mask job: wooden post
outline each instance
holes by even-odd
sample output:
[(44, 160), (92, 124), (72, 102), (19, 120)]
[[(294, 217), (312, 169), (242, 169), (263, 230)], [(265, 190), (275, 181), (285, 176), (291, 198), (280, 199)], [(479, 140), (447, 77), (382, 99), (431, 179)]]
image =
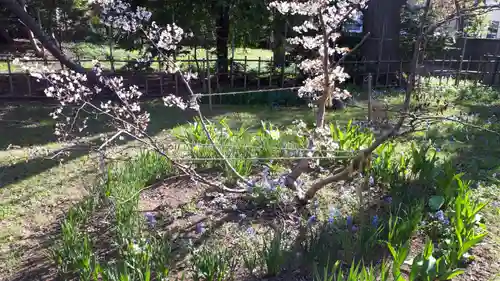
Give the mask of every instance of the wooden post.
[(297, 82), (298, 71), (298, 67), (296, 63), (294, 63), (294, 68), (293, 83), (293, 87), (295, 87)]
[(162, 65), (163, 65), (161, 60), (162, 59), (158, 58), (158, 71), (160, 75), (160, 90), (162, 97), (164, 93), (163, 83), (163, 79), (164, 77), (162, 67), (163, 69)]
[(439, 79), (439, 83), (440, 87), (442, 85), (443, 73), (443, 72), (445, 69), (446, 54), (444, 54), (442, 63), (440, 73)]
[(247, 62), (248, 64), (247, 60), (247, 56), (245, 56), (244, 59), (244, 88), (246, 91), (247, 87)]
[(233, 68), (234, 60), (235, 59), (231, 60), (230, 73), (230, 88), (233, 89), (234, 87), (234, 70)]
[(466, 75), (465, 78), (467, 80), (469, 79), (469, 75), (471, 60), (472, 59), (470, 55), (467, 61)]
[(12, 72), (10, 58), (7, 58), (8, 76), (9, 81), (10, 95), (12, 95), (13, 97), (14, 93), (13, 85)]
[(403, 80), (404, 76), (403, 78), (404, 73), (403, 66), (403, 59), (401, 59), (400, 64), (399, 73), (400, 71), (399, 76), (399, 87), (403, 88)]
[(455, 81), (455, 86), (458, 86), (460, 81), (461, 69), (462, 67), (465, 54), (467, 40), (467, 36), (464, 36), (463, 39), (464, 40), (462, 48), (462, 52), (461, 52), (459, 64)]
[(29, 74), (25, 77), (27, 77), (27, 80), (28, 84), (27, 82), (28, 88), (28, 94), (31, 98), (32, 94), (31, 79)]
[[(202, 69), (205, 70), (206, 70), (206, 58), (202, 58), (201, 61), (202, 59), (202, 68), (198, 70), (200, 74), (200, 78), (203, 78)], [(202, 92), (207, 92), (206, 83), (206, 76), (205, 79), (201, 79), (202, 87)], [(206, 72), (205, 73), (206, 75)]]
[(179, 94), (179, 86), (178, 75), (176, 71), (175, 73), (173, 73), (175, 81), (175, 94), (178, 98)]
[(370, 72), (368, 75), (368, 121), (371, 122), (372, 122), (372, 75)]
[(210, 72), (210, 67), (209, 54), (208, 50), (206, 50), (206, 54), (207, 64), (206, 63), (207, 69), (206, 67), (207, 75), (207, 84), (209, 97), (209, 110), (211, 111), (213, 110), (212, 95), (211, 81)]
[(257, 89), (261, 90), (260, 89), (260, 80), (261, 64), (261, 57), (258, 57), (258, 61), (257, 76)]
[(114, 60), (113, 55), (113, 42), (112, 38), (113, 36), (113, 32), (112, 27), (109, 27), (109, 43), (110, 57), (111, 71), (114, 72), (115, 72)]
[(274, 70), (274, 60), (272, 56), (269, 66), (269, 85), (271, 88), (272, 84), (272, 77)]
[(484, 79), (485, 71), (487, 70), (485, 66), (486, 66), (488, 60), (489, 59), (482, 56), (481, 58), (480, 56), (479, 68), (478, 66), (479, 75), (479, 79), (475, 79), (475, 83), (476, 87), (479, 82), (480, 81), (482, 82)]
[[(454, 60), (452, 56), (450, 56), (448, 67), (449, 70), (451, 70), (453, 65)], [(450, 79), (450, 75), (447, 75), (446, 78), (446, 83), (448, 84)]]
[(391, 74), (390, 71), (391, 71), (390, 67), (392, 63), (390, 56), (389, 59), (389, 63), (387, 65), (386, 77), (385, 82), (385, 86), (387, 89), (389, 82), (389, 75)]

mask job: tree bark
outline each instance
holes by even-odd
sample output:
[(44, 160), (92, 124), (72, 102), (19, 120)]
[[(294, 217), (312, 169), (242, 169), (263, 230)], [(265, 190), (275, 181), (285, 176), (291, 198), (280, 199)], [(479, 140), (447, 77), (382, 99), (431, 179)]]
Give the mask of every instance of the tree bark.
[(7, 29), (1, 28), (0, 29), (0, 44), (13, 44), (14, 42), (14, 41), (9, 34)]
[(218, 8), (219, 12), (216, 24), (216, 43), (217, 63), (217, 67), (218, 73), (222, 74), (224, 73), (228, 73), (228, 51), (229, 29), (230, 25), (229, 12), (229, 7), (223, 4)]
[(76, 63), (66, 56), (61, 51), (53, 40), (45, 34), (33, 17), (29, 15), (27, 11), (15, 0), (0, 0), (0, 4), (5, 7), (9, 10), (21, 20), (28, 29), (32, 32), (34, 37), (38, 39), (44, 47), (47, 50), (58, 60), (62, 63), (68, 68), (80, 73), (86, 73), (86, 70), (80, 65)]
[(401, 9), (407, 0), (369, 0), (368, 6), (363, 15), (363, 31), (365, 34), (370, 33), (370, 37), (363, 45), (361, 49), (362, 54), (369, 63), (368, 68), (369, 72), (376, 73), (396, 73), (399, 69), (399, 63), (390, 63), (387, 61), (398, 61), (402, 58), (399, 49), (399, 41), (401, 26)]
[(278, 68), (282, 66), (285, 62), (285, 45), (286, 35), (285, 37), (286, 29), (286, 22), (283, 16), (279, 13), (275, 13), (273, 20), (273, 43), (272, 41), (273, 59), (274, 67)]

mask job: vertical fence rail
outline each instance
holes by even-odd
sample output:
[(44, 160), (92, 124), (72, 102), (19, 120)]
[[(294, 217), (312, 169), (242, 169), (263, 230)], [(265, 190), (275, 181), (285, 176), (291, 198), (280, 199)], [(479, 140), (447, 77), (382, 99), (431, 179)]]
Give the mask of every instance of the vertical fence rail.
[(14, 88), (12, 76), (11, 61), (9, 57), (7, 60), (8, 73), (9, 87), (9, 94), (13, 96), (14, 94)]
[(371, 122), (372, 120), (372, 111), (373, 113), (372, 106), (372, 74), (370, 73), (368, 74), (368, 78), (367, 85), (368, 83), (367, 89), (368, 87), (368, 94), (367, 92), (368, 98), (368, 115), (367, 113), (368, 118), (368, 122)]

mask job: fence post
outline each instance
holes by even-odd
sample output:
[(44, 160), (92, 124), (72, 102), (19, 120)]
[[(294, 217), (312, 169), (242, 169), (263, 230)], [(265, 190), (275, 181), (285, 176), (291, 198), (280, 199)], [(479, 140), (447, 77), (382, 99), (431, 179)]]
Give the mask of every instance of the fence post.
[(389, 75), (393, 73), (389, 72), (391, 71), (391, 66), (392, 62), (390, 57), (390, 55), (388, 59), (389, 63), (387, 65), (386, 77), (385, 82), (385, 88), (388, 88), (389, 86)]
[(368, 75), (368, 112), (367, 118), (368, 116), (368, 122), (371, 122), (372, 120), (372, 75), (370, 72)]
[[(199, 71), (200, 75), (199, 77), (201, 81), (202, 87), (202, 92), (207, 92), (206, 83), (205, 79), (206, 80), (203, 76), (203, 71), (206, 70), (206, 58), (202, 58), (202, 64), (201, 69), (196, 70)], [(206, 76), (206, 71), (205, 74)]]
[(115, 72), (114, 62), (113, 53), (113, 42), (112, 38), (113, 34), (113, 31), (110, 25), (109, 30), (109, 44), (110, 56), (110, 60), (111, 68), (112, 72)]
[(7, 58), (8, 74), (9, 75), (8, 77), (9, 81), (10, 95), (14, 95), (13, 83), (12, 76), (12, 72), (10, 58), (11, 57)]
[(234, 87), (234, 73), (233, 64), (235, 63), (233, 58), (230, 62), (230, 67), (229, 71), (230, 73), (229, 72), (230, 78), (230, 86), (232, 90)]
[(247, 56), (245, 56), (244, 59), (244, 90), (248, 89), (247, 88), (247, 62), (248, 64), (247, 60)]
[(466, 75), (465, 73), (465, 79), (468, 80), (470, 76), (470, 66), (472, 58), (470, 55), (467, 61)]
[(27, 82), (28, 88), (28, 96), (30, 96), (31, 98), (32, 94), (31, 79), (29, 74), (26, 75), (26, 76), (28, 83)]
[(439, 78), (439, 86), (441, 86), (442, 85), (443, 73), (445, 70), (445, 64), (446, 58), (446, 54), (444, 54), (443, 59), (441, 66), (441, 68)]
[(260, 80), (261, 64), (261, 58), (259, 55), (258, 60), (257, 76), (257, 89), (260, 89)]
[(212, 97), (211, 79), (210, 74), (210, 67), (209, 52), (207, 48), (206, 50), (206, 55), (207, 65), (206, 63), (207, 69), (206, 67), (207, 75), (207, 83), (209, 98), (209, 110), (211, 111), (213, 110)]
[(457, 74), (455, 81), (455, 86), (458, 86), (460, 81), (461, 70), (463, 65), (463, 62), (465, 54), (467, 40), (467, 36), (464, 36), (463, 40), (464, 40), (462, 48), (462, 52), (461, 52), (459, 64)]
[(496, 81), (496, 77), (497, 75), (500, 62), (500, 57), (496, 56), (493, 58), (495, 59), (494, 68), (492, 73), (491, 84), (490, 86), (494, 86), (494, 85)]
[(162, 97), (164, 93), (163, 83), (163, 79), (164, 77), (162, 67), (163, 69), (163, 65), (162, 62), (160, 58), (158, 58), (158, 70), (160, 74), (160, 90)]
[(272, 77), (274, 70), (274, 59), (272, 56), (271, 59), (269, 66), (269, 87), (273, 86), (272, 85)]

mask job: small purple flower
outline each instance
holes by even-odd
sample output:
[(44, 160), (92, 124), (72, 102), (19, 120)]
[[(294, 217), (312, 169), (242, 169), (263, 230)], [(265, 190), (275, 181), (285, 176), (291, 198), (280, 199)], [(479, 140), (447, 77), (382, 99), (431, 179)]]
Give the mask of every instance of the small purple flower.
[(437, 211), (435, 214), (435, 218), (436, 218), (441, 221), (444, 220), (444, 212), (441, 210)]
[(369, 184), (370, 186), (374, 186), (375, 182), (374, 178), (372, 178), (374, 177), (370, 175), (369, 180)]
[(330, 215), (328, 218), (328, 222), (329, 224), (333, 224), (335, 220), (335, 217), (334, 217)]
[(310, 216), (307, 222), (308, 227), (309, 226), (316, 222), (316, 218), (317, 219), (315, 215), (311, 215), (313, 216)]
[(353, 224), (353, 220), (352, 216), (348, 216), (346, 220), (346, 223), (348, 227), (352, 225)]
[(434, 216), (437, 220), (446, 225), (450, 224), (449, 223), (449, 221), (446, 217), (443, 211), (442, 210), (438, 210), (440, 211), (436, 212), (435, 216)]
[(352, 233), (353, 232), (357, 232), (359, 228), (355, 225), (354, 224), (351, 228)]
[(246, 231), (248, 235), (252, 235), (251, 236), (255, 235), (255, 233), (256, 233), (254, 228), (253, 227), (249, 227)]
[(371, 223), (373, 227), (377, 227), (378, 225), (378, 223), (379, 219), (377, 215), (376, 215), (374, 216), (373, 217)]
[(147, 212), (149, 213), (145, 213), (145, 217), (149, 226), (152, 227), (154, 227), (155, 226), (157, 222), (154, 214)]
[(384, 202), (388, 204), (391, 204), (392, 202), (392, 197), (391, 196), (387, 196), (384, 198)]
[(197, 234), (201, 234), (205, 232), (205, 228), (203, 222), (200, 222), (196, 224), (196, 232)]
[(491, 203), (491, 206), (495, 208), (500, 208), (500, 202), (499, 201), (495, 201)]

